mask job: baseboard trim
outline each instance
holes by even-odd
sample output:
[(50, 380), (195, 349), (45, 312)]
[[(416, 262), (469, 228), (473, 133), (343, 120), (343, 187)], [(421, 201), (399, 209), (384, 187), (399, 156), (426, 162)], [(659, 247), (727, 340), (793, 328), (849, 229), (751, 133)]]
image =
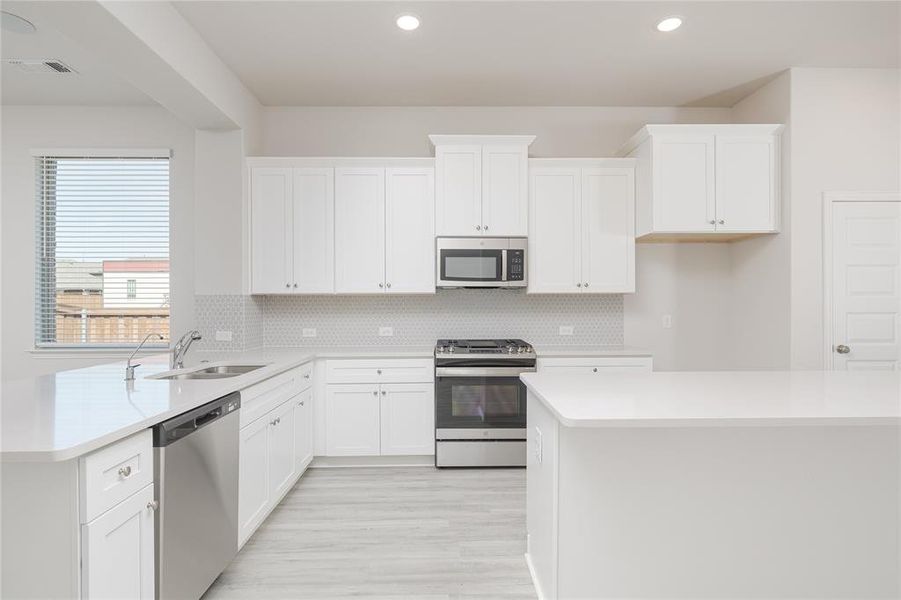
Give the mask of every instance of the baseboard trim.
[(524, 555), (528, 569), (538, 600), (546, 600), (546, 597), (543, 592), (529, 553), (527, 551)]
[(371, 456), (349, 457), (319, 456), (315, 457), (308, 467), (312, 468), (341, 468), (364, 467), (434, 467), (434, 455), (408, 455), (406, 456)]

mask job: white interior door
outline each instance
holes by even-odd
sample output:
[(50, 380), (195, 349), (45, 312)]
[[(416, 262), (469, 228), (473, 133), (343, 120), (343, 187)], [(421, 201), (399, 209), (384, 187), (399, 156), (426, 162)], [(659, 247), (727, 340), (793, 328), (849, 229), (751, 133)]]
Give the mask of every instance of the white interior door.
[(531, 173), (528, 265), (529, 272), (528, 291), (535, 293), (579, 293), (581, 289), (581, 187), (581, 168), (559, 167), (534, 168)]
[(384, 202), (385, 198), (385, 168), (335, 168), (335, 291), (339, 293), (383, 293), (385, 280), (384, 240), (385, 224)]
[(385, 230), (385, 248), (386, 290), (390, 293), (435, 293), (435, 275), (434, 170), (429, 168), (388, 168), (386, 173)]
[(291, 168), (253, 168), (251, 174), (251, 288), (253, 293), (285, 293), (291, 291), (293, 282), (292, 257), (292, 195), (293, 173)]
[(293, 278), (292, 291), (300, 293), (329, 293), (334, 291), (334, 171), (330, 168), (300, 168), (294, 170), (293, 193)]
[(633, 169), (587, 168), (582, 171), (582, 262), (583, 292), (596, 293), (630, 293), (635, 291), (634, 174)]
[(901, 255), (901, 202), (849, 202), (833, 202), (832, 221), (832, 297), (833, 301), (832, 364), (835, 370), (898, 370), (901, 362), (901, 279), (899, 275), (899, 259)]

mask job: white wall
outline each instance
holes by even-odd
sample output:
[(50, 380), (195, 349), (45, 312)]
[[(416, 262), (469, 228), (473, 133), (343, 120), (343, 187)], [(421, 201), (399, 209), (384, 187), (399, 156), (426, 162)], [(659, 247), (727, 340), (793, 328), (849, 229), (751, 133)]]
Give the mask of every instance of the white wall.
[(820, 69), (804, 68), (791, 71), (791, 272), (791, 367), (795, 369), (822, 369), (824, 362), (822, 287), (823, 283), (822, 208), (822, 193), (828, 191), (899, 191), (899, 170), (901, 163), (899, 147), (899, 127), (901, 123), (901, 96), (899, 92), (899, 71), (894, 69)]
[(759, 237), (731, 244), (730, 254), (732, 274), (731, 285), (727, 300), (730, 312), (728, 326), (730, 342), (728, 350), (734, 367), (741, 369), (788, 369), (790, 364), (791, 225), (790, 211), (791, 201), (790, 185), (791, 133), (790, 112), (791, 72), (787, 71), (735, 105), (731, 111), (735, 123), (781, 123), (786, 125), (782, 135), (781, 158), (782, 191), (781, 234)]
[[(433, 133), (535, 134), (537, 138), (530, 149), (531, 157), (594, 157), (615, 156), (619, 146), (645, 123), (707, 123), (730, 122), (730, 109), (654, 107), (324, 107), (276, 107), (263, 109), (263, 156), (432, 156), (427, 135)], [(730, 367), (727, 344), (728, 290), (730, 274), (729, 249), (718, 245), (692, 244), (640, 244), (637, 253), (637, 294), (625, 296), (625, 342), (654, 352), (657, 369), (715, 369)], [(673, 316), (673, 328), (665, 331), (660, 324), (663, 313)]]
[(3, 106), (0, 110), (0, 128), (2, 132), (2, 202), (0, 208), (2, 284), (0, 300), (2, 324), (2, 341), (0, 345), (3, 378), (22, 377), (110, 361), (108, 357), (80, 358), (47, 358), (28, 351), (34, 347), (33, 324), (34, 300), (34, 222), (35, 201), (33, 148), (170, 148), (173, 152), (170, 168), (171, 185), (170, 208), (170, 239), (172, 306), (172, 331), (181, 331), (193, 325), (194, 284), (194, 235), (194, 129), (184, 125), (164, 109), (153, 107), (113, 107)]

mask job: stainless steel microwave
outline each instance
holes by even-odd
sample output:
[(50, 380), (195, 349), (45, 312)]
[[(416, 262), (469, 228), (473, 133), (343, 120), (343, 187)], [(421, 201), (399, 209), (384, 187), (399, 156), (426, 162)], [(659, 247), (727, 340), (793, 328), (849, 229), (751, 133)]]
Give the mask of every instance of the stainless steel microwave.
[(437, 237), (436, 242), (437, 270), (436, 275), (437, 287), (442, 288), (473, 287), (525, 287), (527, 283), (526, 261), (527, 257), (527, 237)]

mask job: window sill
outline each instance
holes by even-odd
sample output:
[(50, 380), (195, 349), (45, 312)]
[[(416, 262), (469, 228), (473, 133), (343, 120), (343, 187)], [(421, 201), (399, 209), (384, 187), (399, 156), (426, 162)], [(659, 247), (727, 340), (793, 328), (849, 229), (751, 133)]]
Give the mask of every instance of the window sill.
[[(58, 348), (42, 347), (25, 350), (34, 358), (47, 359), (65, 359), (69, 358), (92, 359), (104, 358), (117, 359), (126, 358), (134, 352), (134, 348), (102, 348), (92, 347), (80, 348), (68, 347)], [(168, 353), (169, 349), (164, 347), (142, 349), (135, 355), (141, 357)]]

